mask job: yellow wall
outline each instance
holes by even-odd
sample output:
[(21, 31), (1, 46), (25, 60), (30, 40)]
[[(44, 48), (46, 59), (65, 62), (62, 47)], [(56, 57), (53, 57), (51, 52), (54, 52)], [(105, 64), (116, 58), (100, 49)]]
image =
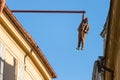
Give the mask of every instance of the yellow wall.
[[(5, 33), (4, 27), (3, 29), (1, 25), (0, 26), (0, 35), (1, 33), (0, 38), (0, 42), (1, 42), (3, 43), (5, 47), (4, 48), (4, 53), (5, 67), (4, 74), (5, 72), (4, 77), (5, 75), (4, 79), (7, 80), (15, 80), (15, 78), (17, 78), (18, 63), (21, 63), (23, 65), (24, 69), (24, 71), (25, 75), (32, 76), (31, 79), (32, 80), (44, 80), (41, 74), (35, 66), (34, 64), (28, 56), (26, 58), (25, 55), (26, 53), (19, 47), (9, 35), (6, 31)], [(24, 76), (24, 79), (27, 80), (27, 77)]]
[[(4, 75), (3, 73), (4, 80), (51, 80), (52, 78), (52, 77), (49, 72), (45, 65), (42, 61), (42, 60), (38, 55), (35, 50), (33, 50), (30, 44), (28, 44), (27, 40), (24, 39), (22, 35), (21, 35), (19, 30), (15, 28), (15, 25), (10, 21), (9, 17), (5, 14), (3, 16), (3, 13), (1, 17), (0, 15), (0, 42), (3, 43), (4, 47)], [(22, 79), (20, 76), (19, 78), (19, 75), (22, 75)], [(22, 74), (20, 73), (22, 72)], [(32, 50), (34, 51), (31, 51)]]

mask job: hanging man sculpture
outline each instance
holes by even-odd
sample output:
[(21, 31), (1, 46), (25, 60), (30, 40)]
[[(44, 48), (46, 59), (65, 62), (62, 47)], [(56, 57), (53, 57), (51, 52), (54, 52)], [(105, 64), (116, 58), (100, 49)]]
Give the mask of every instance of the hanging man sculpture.
[(78, 31), (78, 45), (76, 49), (79, 50), (80, 50), (80, 46), (82, 42), (81, 50), (84, 50), (84, 46), (86, 35), (88, 32), (89, 31), (88, 18), (84, 18), (84, 14), (83, 12), (82, 19), (82, 20), (79, 26)]
[(1, 15), (6, 2), (6, 0), (0, 0), (0, 15)]

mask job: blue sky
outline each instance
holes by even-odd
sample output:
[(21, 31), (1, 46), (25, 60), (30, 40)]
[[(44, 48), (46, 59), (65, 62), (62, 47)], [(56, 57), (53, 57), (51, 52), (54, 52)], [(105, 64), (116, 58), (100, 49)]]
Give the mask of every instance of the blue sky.
[(85, 50), (83, 51), (78, 51), (76, 50), (77, 44), (77, 38), (78, 34), (77, 29), (80, 23), (82, 15), (80, 14), (54, 14), (42, 13), (38, 14), (28, 13), (14, 13), (14, 14), (18, 20), (24, 27), (28, 32), (34, 39), (46, 57), (58, 76), (59, 77), (53, 80), (91, 80), (92, 78), (93, 65), (95, 60), (100, 56), (103, 55), (103, 40), (100, 34), (103, 29), (103, 26), (106, 20), (107, 14), (108, 16), (109, 5), (110, 1), (108, 0), (7, 0), (7, 6), (12, 10), (26, 9), (29, 10), (85, 10), (86, 12), (85, 17), (88, 17), (89, 21), (90, 29), (89, 33), (87, 36), (85, 44)]

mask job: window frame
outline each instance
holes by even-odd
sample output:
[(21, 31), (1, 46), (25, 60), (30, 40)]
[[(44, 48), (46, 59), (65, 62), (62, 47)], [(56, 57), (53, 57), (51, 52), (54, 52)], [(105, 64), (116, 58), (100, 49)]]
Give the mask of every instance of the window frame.
[(4, 68), (4, 46), (2, 42), (0, 42), (0, 80), (3, 80), (3, 76), (4, 70), (3, 72)]

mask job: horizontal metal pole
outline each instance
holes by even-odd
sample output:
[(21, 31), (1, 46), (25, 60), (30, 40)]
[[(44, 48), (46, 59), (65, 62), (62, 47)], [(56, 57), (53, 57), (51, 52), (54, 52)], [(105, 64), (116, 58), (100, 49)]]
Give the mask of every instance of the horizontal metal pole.
[(11, 10), (11, 12), (18, 13), (87, 13), (84, 11), (79, 11), (71, 10), (73, 11), (65, 10)]

